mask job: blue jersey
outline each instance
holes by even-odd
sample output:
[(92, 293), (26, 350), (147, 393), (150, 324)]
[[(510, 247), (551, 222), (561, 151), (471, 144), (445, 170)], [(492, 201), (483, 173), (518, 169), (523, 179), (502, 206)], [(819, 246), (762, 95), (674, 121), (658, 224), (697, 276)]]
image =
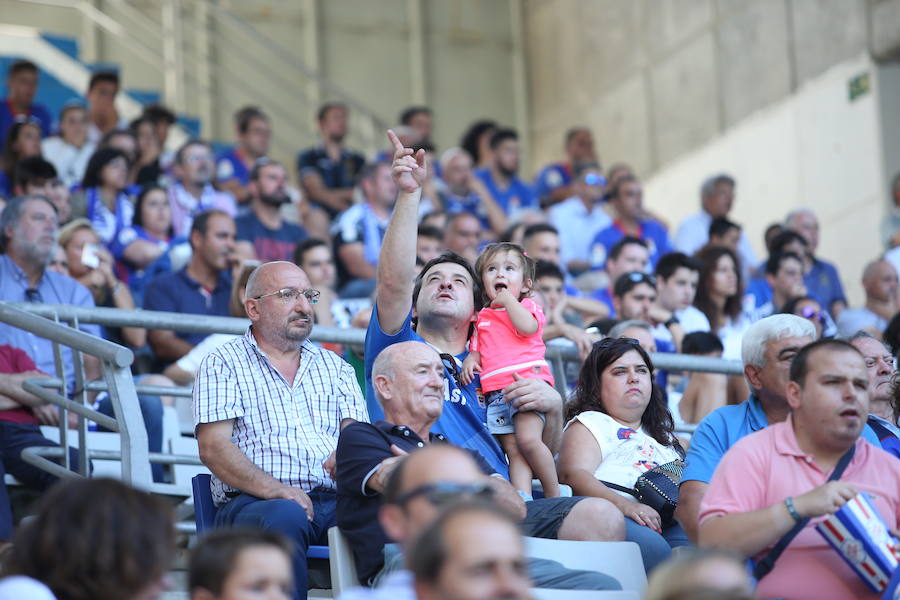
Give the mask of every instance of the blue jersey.
[(242, 159), (241, 154), (238, 148), (234, 148), (222, 153), (216, 157), (216, 180), (222, 182), (232, 180), (236, 180), (240, 185), (245, 186), (249, 184), (249, 170)]
[(512, 216), (525, 209), (535, 209), (539, 208), (538, 200), (531, 186), (515, 176), (511, 178), (509, 185), (505, 190), (500, 190), (493, 178), (489, 169), (485, 168), (475, 170), (475, 174), (483, 181), (488, 191), (507, 216)]
[[(445, 396), (442, 415), (432, 428), (431, 432), (443, 434), (454, 444), (479, 452), (496, 472), (508, 478), (508, 465), (502, 449), (486, 427), (486, 408), (479, 400), (477, 389), (477, 380), (464, 387), (459, 384), (457, 375), (468, 350), (454, 357), (442, 356), (445, 362)], [(392, 335), (386, 334), (380, 327), (376, 305), (373, 309), (365, 341), (365, 361), (366, 401), (371, 421), (384, 420), (383, 411), (376, 400), (372, 385), (372, 367), (376, 357), (383, 349), (393, 344), (408, 341), (424, 341), (412, 328), (410, 313), (399, 331)], [(449, 362), (453, 358), (456, 368), (451, 371)]]
[[(655, 268), (656, 264), (661, 256), (672, 251), (671, 245), (667, 231), (661, 224), (656, 221), (648, 219), (640, 222), (641, 231), (637, 237), (645, 241), (649, 249), (651, 266)], [(614, 245), (622, 239), (626, 234), (618, 222), (614, 221), (611, 225), (597, 233), (591, 245), (591, 261), (594, 269), (603, 269), (607, 258)]]
[(573, 178), (572, 166), (567, 163), (554, 163), (544, 167), (538, 174), (535, 179), (533, 185), (535, 193), (540, 201), (546, 201), (554, 190), (570, 184)]

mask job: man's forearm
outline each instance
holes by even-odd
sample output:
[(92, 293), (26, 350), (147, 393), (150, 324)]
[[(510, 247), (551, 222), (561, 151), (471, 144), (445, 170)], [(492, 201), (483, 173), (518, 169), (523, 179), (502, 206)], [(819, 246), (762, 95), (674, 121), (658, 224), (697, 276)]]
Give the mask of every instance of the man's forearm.
[(730, 549), (746, 557), (754, 556), (779, 539), (792, 528), (795, 523), (783, 502), (765, 508), (744, 513), (737, 513), (706, 519), (699, 527), (699, 545), (704, 546), (711, 546)]
[(173, 361), (178, 360), (189, 352), (193, 347), (191, 344), (178, 337), (172, 332), (155, 330), (157, 331), (148, 331), (148, 337), (151, 348), (156, 356), (162, 360)]
[(203, 452), (201, 457), (205, 465), (221, 480), (227, 485), (257, 497), (267, 499), (272, 497), (275, 490), (282, 486), (281, 482), (252, 463), (240, 449), (234, 443), (229, 442), (224, 444), (219, 444), (208, 452)]
[(520, 520), (525, 518), (527, 512), (523, 498), (517, 492), (513, 486), (505, 479), (498, 475), (489, 477), (489, 485), (494, 491), (494, 502), (501, 508)]
[(694, 480), (689, 480), (682, 483), (680, 487), (678, 502), (675, 513), (675, 516), (684, 529), (689, 539), (692, 543), (697, 544), (698, 540), (698, 520), (700, 505), (708, 485), (707, 483)]

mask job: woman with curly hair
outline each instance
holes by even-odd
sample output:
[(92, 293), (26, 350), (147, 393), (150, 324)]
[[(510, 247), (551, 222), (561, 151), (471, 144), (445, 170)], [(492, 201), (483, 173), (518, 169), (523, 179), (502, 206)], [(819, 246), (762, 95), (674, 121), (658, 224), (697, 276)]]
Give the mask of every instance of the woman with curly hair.
[(613, 503), (625, 517), (627, 539), (638, 542), (642, 547), (647, 567), (649, 553), (659, 554), (660, 545), (664, 559), (669, 546), (688, 545), (684, 531), (678, 523), (664, 524), (660, 513), (623, 491), (616, 491), (605, 483), (613, 484), (617, 488), (633, 489), (639, 476), (653, 468), (683, 458), (683, 452), (674, 433), (674, 422), (660, 389), (655, 382), (653, 365), (649, 356), (636, 340), (629, 338), (607, 338), (595, 344), (582, 367), (574, 394), (567, 407), (565, 428), (559, 460), (560, 482), (571, 485), (574, 495), (599, 497)]

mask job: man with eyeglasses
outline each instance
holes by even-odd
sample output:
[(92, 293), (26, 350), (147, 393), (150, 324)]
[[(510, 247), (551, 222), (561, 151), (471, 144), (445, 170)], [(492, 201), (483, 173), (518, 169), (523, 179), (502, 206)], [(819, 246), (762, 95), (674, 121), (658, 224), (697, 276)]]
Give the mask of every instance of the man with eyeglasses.
[[(489, 503), (510, 516), (523, 528), (521, 500), (507, 482), (497, 480), (471, 452), (436, 440), (407, 455), (392, 458), (388, 475), (380, 479), (381, 492), (374, 525), (385, 539), (394, 540), (376, 558), (385, 564), (368, 582), (373, 585), (373, 590), (355, 589), (341, 597), (356, 600), (413, 598), (411, 574), (404, 569), (405, 556), (409, 556), (413, 543), (438, 518), (442, 511), (462, 502), (477, 501)], [(563, 589), (617, 590), (622, 588), (616, 580), (601, 573), (570, 570), (555, 561), (539, 559), (526, 559), (527, 572), (536, 587)], [(482, 538), (485, 545), (493, 542), (490, 538)]]
[(194, 216), (203, 211), (214, 209), (222, 211), (232, 217), (236, 216), (236, 202), (230, 194), (216, 190), (212, 184), (215, 173), (213, 149), (208, 142), (198, 139), (190, 139), (176, 151), (173, 169), (175, 180), (168, 191), (171, 206), (173, 231), (175, 236), (188, 236)]
[(336, 447), (340, 430), (351, 422), (369, 420), (353, 369), (335, 354), (318, 347), (308, 340), (313, 323), (313, 303), (319, 298), (304, 272), (290, 262), (269, 262), (254, 270), (247, 282), (244, 307), (252, 324), (245, 334), (217, 348), (202, 361), (194, 384), (193, 407), (200, 457), (213, 474), (211, 492), (217, 508), (216, 526), (248, 526), (277, 531), (291, 540), (295, 549), (293, 558), (295, 598), (306, 598), (308, 580), (306, 554), (310, 544), (327, 544), (327, 529), (335, 524), (335, 485), (327, 464)]
[[(352, 547), (358, 575), (363, 586), (372, 584), (398, 566), (394, 563), (386, 564), (385, 558), (395, 558), (395, 547), (384, 548), (390, 540), (378, 521), (377, 515), (383, 501), (386, 482), (403, 456), (432, 446), (451, 444), (444, 435), (430, 432), (443, 410), (445, 369), (442, 357), (429, 345), (415, 340), (389, 346), (378, 355), (372, 369), (373, 386), (376, 398), (384, 410), (385, 420), (374, 423), (352, 423), (341, 432), (336, 455), (338, 498), (337, 522)], [(524, 503), (510, 483), (495, 471), (479, 452), (465, 450), (475, 460), (482, 475), (477, 478), (485, 494), (519, 520), (527, 517)], [(607, 576), (597, 574), (568, 572), (558, 564), (538, 563), (531, 575), (537, 584), (566, 589), (620, 589)]]

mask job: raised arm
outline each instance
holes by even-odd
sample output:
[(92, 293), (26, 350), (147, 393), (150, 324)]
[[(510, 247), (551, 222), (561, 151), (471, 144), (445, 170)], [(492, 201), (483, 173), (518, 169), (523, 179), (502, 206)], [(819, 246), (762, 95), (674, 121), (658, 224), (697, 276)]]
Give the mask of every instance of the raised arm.
[(394, 159), (392, 167), (392, 175), (399, 189), (398, 196), (389, 225), (383, 240), (376, 273), (376, 303), (379, 322), (384, 333), (393, 334), (400, 330), (411, 308), (413, 284), (416, 272), (415, 264), (418, 217), (418, 207), (426, 171), (424, 150), (420, 150), (414, 155), (412, 149), (405, 148), (395, 134), (389, 130), (388, 136), (394, 148)]

